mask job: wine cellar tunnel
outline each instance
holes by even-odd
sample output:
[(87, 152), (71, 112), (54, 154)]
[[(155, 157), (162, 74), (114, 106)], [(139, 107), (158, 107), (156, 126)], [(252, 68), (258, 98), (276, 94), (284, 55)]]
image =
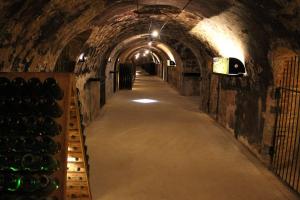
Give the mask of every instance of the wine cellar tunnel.
[[(236, 0), (164, 0), (160, 1), (148, 0), (16, 0), (10, 1), (0, 0), (0, 72), (14, 83), (18, 74), (27, 81), (41, 73), (41, 82), (47, 79), (46, 73), (53, 78), (57, 77), (57, 83), (68, 82), (63, 88), (72, 83), (76, 89), (69, 94), (65, 90), (63, 102), (78, 98), (78, 115), (73, 116), (81, 121), (76, 130), (79, 135), (82, 130), (82, 141), (88, 141), (82, 148), (81, 153), (90, 152), (91, 175), (92, 191), (96, 200), (121, 198), (113, 192), (115, 182), (104, 175), (94, 176), (99, 163), (113, 169), (127, 162), (125, 157), (121, 157), (119, 162), (104, 163), (97, 159), (101, 156), (109, 162), (115, 160), (110, 160), (97, 150), (97, 143), (101, 144), (103, 152), (109, 151), (108, 145), (116, 152), (121, 152), (123, 143), (106, 138), (112, 128), (112, 134), (125, 133), (136, 119), (131, 116), (131, 112), (141, 120), (152, 120), (153, 127), (139, 132), (145, 138), (133, 138), (135, 142), (124, 140), (134, 148), (141, 145), (145, 148), (165, 140), (172, 129), (175, 136), (165, 143), (166, 148), (171, 143), (191, 145), (195, 139), (195, 151), (200, 154), (197, 160), (192, 154), (190, 159), (182, 159), (191, 164), (187, 167), (178, 161), (180, 170), (191, 169), (200, 180), (203, 167), (212, 161), (201, 156), (199, 148), (212, 153), (212, 158), (223, 160), (229, 154), (216, 136), (215, 146), (206, 146), (203, 140), (210, 140), (217, 126), (224, 131), (221, 134), (231, 137), (233, 146), (237, 144), (243, 153), (251, 152), (256, 167), (262, 166), (263, 173), (273, 181), (269, 185), (264, 182), (265, 196), (243, 196), (256, 191), (255, 185), (241, 185), (247, 192), (242, 194), (230, 192), (217, 199), (298, 199), (300, 192), (300, 122), (299, 117), (300, 71), (300, 0), (262, 0), (258, 1)], [(171, 187), (170, 179), (166, 179), (152, 189), (145, 180), (139, 189), (142, 193), (135, 193), (132, 183), (123, 199), (215, 199), (212, 188), (197, 180), (182, 180), (183, 188)], [(236, 76), (216, 73), (215, 68), (216, 58), (237, 59), (244, 67), (244, 74)], [(250, 179), (256, 177), (246, 165), (244, 170), (235, 165), (240, 160), (232, 160), (234, 172), (242, 172)], [(179, 106), (187, 107), (189, 101), (194, 113), (203, 114), (202, 118), (191, 119)], [(148, 166), (140, 165), (142, 171), (124, 167), (121, 171), (138, 181), (135, 173), (142, 173)], [(171, 167), (175, 178), (182, 174), (172, 168), (171, 161), (165, 164), (163, 160), (152, 160), (160, 167)], [(131, 103), (133, 100), (151, 102), (137, 112)], [(1, 177), (4, 173), (0, 165), (0, 200), (7, 199)], [(234, 178), (230, 179), (214, 177), (217, 181), (225, 180), (227, 185), (234, 184)], [(150, 137), (151, 130), (165, 136), (161, 138)], [(198, 193), (195, 188), (209, 188), (207, 193)], [(85, 199), (74, 194), (65, 199)], [(183, 153), (174, 148), (170, 156)], [(222, 147), (224, 152), (217, 155), (213, 153)], [(107, 182), (97, 181), (93, 178), (104, 178)], [(66, 110), (74, 107), (73, 102), (71, 106), (64, 104)], [(117, 173), (109, 173), (113, 178), (118, 179)], [(67, 73), (74, 77), (74, 81), (69, 81)], [(161, 170), (166, 174), (158, 174), (164, 177), (169, 171)], [(211, 133), (211, 136), (202, 135), (203, 132)], [(5, 96), (3, 89), (0, 93), (1, 98)], [(156, 124), (166, 124), (156, 129)], [(202, 125), (206, 125), (212, 128), (206, 130)], [(119, 159), (116, 155), (109, 154), (114, 159)], [(117, 128), (123, 126), (129, 126), (123, 130)], [(0, 134), (0, 140), (4, 134), (4, 129)], [(143, 117), (142, 112), (151, 114)], [(143, 143), (147, 137), (150, 143)], [(192, 164), (192, 159), (200, 165)], [(190, 130), (188, 123), (195, 128)], [(271, 195), (272, 188), (277, 191)], [(0, 116), (6, 113), (0, 110)], [(130, 146), (124, 152), (132, 150)], [(157, 191), (164, 188), (166, 192)], [(0, 107), (5, 110), (4, 103)], [(70, 130), (64, 127), (62, 131)], [(181, 134), (188, 136), (180, 138)], [(105, 189), (101, 190), (101, 183)], [(126, 181), (120, 178), (119, 182)], [(123, 117), (127, 124), (119, 116)]]

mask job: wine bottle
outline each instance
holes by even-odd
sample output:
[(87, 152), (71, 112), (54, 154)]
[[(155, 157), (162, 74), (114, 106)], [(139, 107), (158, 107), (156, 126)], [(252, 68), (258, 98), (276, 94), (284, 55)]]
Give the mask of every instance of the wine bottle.
[(45, 175), (29, 175), (31, 174), (21, 175), (9, 174), (5, 173), (7, 174), (0, 174), (0, 191), (18, 192), (23, 193), (22, 197), (32, 194), (41, 193), (44, 195), (43, 196), (48, 194), (59, 188), (59, 182), (57, 179), (53, 179)]
[(61, 125), (55, 122), (52, 118), (48, 117), (43, 118), (43, 117), (30, 116), (28, 117), (23, 117), (25, 126), (26, 128), (25, 133), (26, 131), (27, 136), (49, 136), (53, 137), (60, 134), (62, 130), (62, 129)]
[(39, 156), (28, 153), (29, 154), (26, 154), (22, 157), (21, 164), (22, 169), (28, 171), (38, 171), (40, 170), (41, 158)]
[(9, 171), (13, 172), (22, 171), (23, 169), (21, 165), (22, 160), (22, 156), (18, 155), (7, 154), (5, 155), (0, 155), (0, 170), (3, 171)]
[(40, 191), (44, 194), (48, 194), (59, 188), (59, 181), (57, 179), (53, 179), (48, 176), (45, 175), (41, 175), (39, 178), (40, 187)]
[[(52, 138), (45, 136), (39, 136), (35, 137), (26, 137), (10, 138), (7, 143), (12, 147), (5, 149), (9, 152), (26, 153), (34, 153), (53, 154), (53, 155), (59, 152), (61, 148), (61, 145), (53, 140)], [(2, 141), (5, 142), (6, 140)]]
[(60, 107), (54, 99), (52, 98), (41, 97), (38, 101), (40, 113), (41, 115), (46, 116), (57, 118), (61, 116), (62, 115), (62, 111)]
[(10, 89), (11, 83), (9, 79), (5, 77), (0, 77), (0, 96), (9, 96), (10, 94)]
[(58, 118), (62, 116), (63, 112), (62, 110), (56, 101), (52, 99), (47, 99), (44, 104), (43, 108), (45, 116), (46, 115), (54, 118)]
[(16, 78), (15, 79), (11, 81), (12, 91), (15, 96), (22, 96), (28, 93), (28, 86), (26, 80), (22, 79), (24, 78), (18, 77)]
[(9, 142), (9, 138), (7, 136), (4, 136), (0, 137), (0, 152), (6, 152), (8, 150), (8, 146), (7, 146)]
[(49, 100), (45, 97), (43, 96), (37, 99), (35, 99), (35, 107), (37, 108), (36, 110), (36, 114), (41, 116), (46, 115), (44, 114), (48, 111), (47, 110), (49, 102)]
[(12, 96), (11, 98), (10, 96), (9, 103), (9, 107), (10, 105), (9, 109), (12, 113), (21, 114), (23, 114), (25, 110), (23, 109), (25, 108), (23, 103), (23, 99), (21, 97), (17, 96)]
[(14, 138), (10, 138), (8, 143), (9, 145), (9, 149), (8, 147), (9, 152), (17, 152), (15, 153), (24, 152), (25, 150), (25, 141), (24, 137), (12, 137)]
[(19, 190), (24, 193), (31, 193), (36, 191), (40, 189), (41, 188), (41, 184), (39, 183), (39, 179), (37, 177), (30, 175), (24, 175), (20, 177), (20, 180), (21, 182)]
[(10, 128), (8, 126), (7, 121), (7, 117), (6, 117), (2, 115), (0, 115), (0, 125), (1, 135), (6, 135), (8, 132)]
[(0, 114), (6, 114), (8, 110), (9, 101), (6, 97), (0, 96)]
[(46, 134), (44, 135), (54, 136), (59, 135), (61, 133), (62, 129), (61, 125), (55, 122), (52, 118), (48, 117), (45, 117), (42, 123), (42, 128), (43, 130), (42, 131)]
[(40, 98), (35, 97), (31, 97), (31, 101), (30, 104), (28, 104), (31, 108), (31, 113), (35, 115), (41, 116), (43, 113), (43, 107), (45, 103), (45, 101), (46, 101), (44, 97), (38, 97)]
[(26, 127), (25, 124), (26, 123), (24, 119), (22, 117), (14, 115), (12, 120), (13, 120), (11, 124), (11, 129), (13, 129), (12, 131), (18, 132), (20, 131), (24, 131)]
[(32, 115), (28, 117), (25, 117), (25, 125), (26, 129), (25, 131), (27, 136), (32, 136), (41, 135), (40, 130), (40, 121), (38, 117)]
[(22, 143), (23, 152), (35, 153), (40, 152), (41, 145), (35, 137), (27, 137), (23, 139), (23, 145)]
[[(37, 152), (42, 152), (41, 149), (41, 147), (45, 148), (47, 147), (43, 147), (44, 144), (38, 142), (38, 140), (33, 137), (22, 137), (24, 136), (18, 137), (20, 136), (11, 137), (3, 136), (5, 137), (0, 137), (0, 152), (14, 153), (18, 153)], [(51, 149), (50, 148), (49, 152), (57, 152), (58, 147), (56, 146)]]
[(5, 164), (9, 166), (8, 167), (6, 170), (15, 172), (20, 171), (24, 170), (23, 169), (21, 165), (22, 161), (22, 156), (18, 155), (11, 155), (11, 154), (7, 156), (7, 157), (8, 162)]
[(27, 115), (34, 114), (35, 112), (35, 102), (33, 98), (29, 96), (24, 96), (22, 100), (23, 100), (23, 114)]
[(27, 82), (29, 90), (31, 95), (36, 96), (41, 96), (43, 93), (43, 85), (39, 78), (34, 77), (30, 79)]
[(0, 191), (3, 192), (7, 191), (10, 192), (15, 192), (19, 190), (21, 185), (21, 178), (19, 176), (10, 174), (0, 174)]
[(0, 174), (0, 193), (4, 191), (5, 187), (5, 182), (6, 184), (4, 177), (4, 175), (2, 174)]
[(59, 164), (57, 160), (52, 156), (48, 154), (40, 156), (39, 156), (32, 154), (27, 154), (22, 157), (21, 165), (23, 170), (30, 171), (43, 171), (52, 172), (58, 170), (59, 166)]
[(55, 171), (59, 169), (59, 164), (58, 160), (56, 160), (53, 156), (49, 155), (45, 155), (41, 157), (41, 170), (51, 172)]
[(41, 153), (54, 154), (58, 153), (61, 149), (61, 145), (53, 140), (53, 139), (47, 136), (43, 136), (45, 137), (42, 137), (42, 141), (40, 145), (41, 147), (40, 149)]
[(8, 162), (8, 157), (4, 155), (0, 155), (0, 171), (7, 170), (8, 168), (8, 164), (7, 166)]
[(44, 90), (47, 91), (48, 95), (52, 97), (57, 100), (61, 100), (62, 99), (64, 95), (63, 91), (59, 86), (57, 82), (54, 78), (47, 78), (44, 82), (43, 87), (44, 85)]
[(12, 115), (7, 115), (5, 119), (3, 133), (8, 134), (6, 135), (10, 135), (15, 132), (13, 128), (13, 124), (14, 118)]

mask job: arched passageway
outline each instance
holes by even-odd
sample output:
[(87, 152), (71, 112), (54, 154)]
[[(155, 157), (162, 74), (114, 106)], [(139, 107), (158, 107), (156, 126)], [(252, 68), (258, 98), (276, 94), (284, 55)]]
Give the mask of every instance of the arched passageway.
[[(89, 1), (79, 0), (64, 0), (10, 1), (0, 0), (0, 72), (69, 72), (74, 73), (81, 104), (82, 123), (87, 127), (97, 122), (109, 129), (111, 124), (122, 127), (122, 119), (117, 122), (108, 117), (119, 109), (119, 116), (130, 115), (127, 120), (131, 120), (130, 108), (136, 116), (148, 112), (147, 107), (161, 106), (164, 102), (146, 105), (145, 110), (137, 113), (128, 101), (126, 94), (141, 95), (154, 85), (160, 85), (155, 92), (170, 102), (156, 112), (157, 118), (165, 122), (178, 138), (165, 143), (166, 147), (181, 140), (177, 145), (193, 145), (197, 154), (201, 155), (200, 148), (205, 145), (206, 151), (214, 151), (211, 145), (215, 144), (216, 149), (224, 148), (223, 157), (227, 157), (226, 150), (236, 146), (230, 140), (227, 146), (219, 140), (228, 136), (219, 134), (220, 138), (206, 147), (205, 140), (206, 136), (201, 134), (204, 125), (200, 123), (200, 117), (192, 131), (186, 124), (196, 120), (179, 116), (185, 112), (178, 103), (178, 108), (172, 106), (173, 99), (169, 99), (160, 91), (167, 91), (168, 95), (180, 99), (191, 98), (196, 99), (197, 109), (190, 116), (206, 115), (223, 127), (249, 150), (267, 167), (274, 170), (274, 161), (278, 144), (295, 144), (294, 149), (300, 149), (298, 139), (300, 135), (298, 125), (294, 135), (289, 138), (289, 131), (282, 131), (279, 137), (292, 139), (278, 139), (276, 132), (276, 116), (281, 115), (281, 107), (277, 105), (278, 89), (283, 72), (293, 69), (297, 84), (292, 87), (293, 91), (299, 90), (297, 66), (299, 61), (290, 66), (287, 62), (300, 54), (300, 0), (239, 1), (229, 0), (164, 0), (160, 1), (146, 0), (93, 0)], [(245, 66), (248, 75), (243, 77), (221, 76), (213, 73), (213, 57), (231, 57), (239, 59)], [(166, 83), (153, 77), (145, 77), (136, 81), (132, 91), (119, 90), (120, 66), (133, 66), (128, 72), (134, 81), (136, 67), (152, 67), (152, 71)], [(241, 173), (241, 177), (247, 177), (238, 160), (250, 169), (249, 176), (250, 180), (247, 185), (237, 181), (235, 189), (246, 188), (251, 198), (258, 197), (248, 191), (258, 191), (258, 195), (262, 194), (260, 189), (250, 182), (252, 177), (257, 177), (250, 166), (249, 162), (244, 160), (242, 156), (233, 150), (231, 156), (237, 155), (235, 171), (229, 167), (222, 172)], [(204, 183), (194, 180), (191, 174), (184, 174), (196, 182), (192, 185), (188, 184), (176, 193), (182, 200), (195, 196), (209, 199), (209, 196), (203, 196), (192, 187), (201, 188)], [(106, 179), (106, 189), (95, 191), (100, 199), (111, 199), (105, 194), (118, 195), (123, 193), (114, 194), (112, 189), (117, 189), (117, 182), (110, 182), (109, 178), (101, 177)], [(292, 159), (293, 167), (295, 160), (297, 172), (293, 174), (299, 177), (296, 185), (281, 178), (296, 193), (300, 193), (300, 160)], [(194, 167), (195, 177), (201, 178), (202, 172), (197, 172), (196, 168), (204, 169), (194, 163), (200, 162), (201, 156), (196, 161), (196, 154), (190, 157), (186, 154), (190, 167)], [(120, 166), (131, 158), (125, 156), (107, 163), (108, 168)], [(94, 151), (91, 162), (95, 161), (94, 169), (100, 164), (106, 165)], [(174, 181), (181, 182), (175, 178), (186, 165), (179, 163), (182, 168), (172, 170)], [(270, 194), (266, 188), (266, 198), (280, 199), (280, 193)], [(166, 107), (168, 113), (173, 113), (170, 119), (161, 118)], [(288, 157), (297, 158), (297, 151), (286, 151)], [(296, 111), (300, 106), (294, 97), (290, 99)], [(121, 151), (123, 143), (116, 141), (115, 150)], [(161, 199), (171, 199), (167, 194), (158, 192)], [(186, 141), (181, 134), (190, 135), (194, 140)], [(103, 151), (109, 151), (104, 144), (98, 138), (97, 142), (103, 146)], [(89, 133), (88, 139), (93, 146), (93, 133)], [(182, 162), (178, 160), (168, 160), (168, 169), (173, 162)], [(135, 145), (145, 145), (142, 137)], [(104, 139), (110, 131), (98, 134)], [(288, 158), (282, 169), (291, 164)], [(172, 121), (178, 114), (181, 121)], [(190, 188), (193, 194), (184, 196)], [(159, 132), (155, 131), (147, 138), (154, 143), (150, 136)], [(124, 107), (117, 107), (122, 99)], [(147, 50), (150, 54), (141, 59)], [(231, 187), (226, 183), (221, 189)], [(137, 120), (148, 119), (146, 115)], [(216, 177), (218, 183), (224, 179)], [(216, 126), (212, 130), (222, 130)], [(174, 150), (174, 154), (184, 155)], [(163, 160), (155, 160), (164, 165)], [(182, 97), (176, 96), (175, 91), (179, 93)], [(232, 199), (240, 197), (233, 194)], [(118, 175), (114, 170), (111, 175)], [(143, 176), (136, 176), (136, 181)], [(183, 130), (177, 128), (181, 124)], [(127, 134), (120, 130), (119, 134)], [(167, 83), (174, 91), (167, 87)], [(147, 187), (140, 188), (146, 191)], [(293, 117), (292, 124), (296, 121)], [(158, 133), (163, 136), (163, 131)], [(158, 137), (156, 141), (160, 145)]]
[(182, 97), (172, 88), (157, 77), (140, 74), (137, 78), (132, 91), (122, 91), (112, 97), (103, 111), (103, 115), (90, 124), (87, 130), (87, 144), (89, 148), (91, 181), (93, 195), (95, 200), (108, 199), (154, 199), (161, 200), (166, 199), (179, 200), (183, 199), (228, 200), (235, 200), (245, 199), (250, 200), (263, 199), (268, 200), (296, 198), (289, 194), (288, 190), (268, 171), (242, 146), (236, 142), (230, 134), (205, 114), (198, 112), (197, 97)]

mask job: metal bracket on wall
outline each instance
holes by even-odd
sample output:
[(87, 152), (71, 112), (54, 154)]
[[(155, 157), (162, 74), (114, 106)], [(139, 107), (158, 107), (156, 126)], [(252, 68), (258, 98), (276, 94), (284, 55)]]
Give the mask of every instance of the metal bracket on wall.
[(98, 82), (99, 81), (100, 83), (101, 79), (99, 78), (90, 78), (86, 81), (89, 82)]

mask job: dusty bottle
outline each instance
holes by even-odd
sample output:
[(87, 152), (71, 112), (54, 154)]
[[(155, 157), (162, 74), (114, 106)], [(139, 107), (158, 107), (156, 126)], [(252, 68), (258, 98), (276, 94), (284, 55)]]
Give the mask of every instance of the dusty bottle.
[(20, 96), (18, 97), (26, 95), (28, 92), (28, 86), (26, 80), (20, 77), (19, 77), (15, 78), (15, 79), (11, 81), (11, 86), (13, 95), (16, 96)]
[(8, 78), (4, 77), (0, 77), (0, 96), (9, 96), (10, 94), (11, 81)]
[(44, 90), (47, 91), (48, 95), (52, 97), (57, 100), (61, 100), (62, 99), (64, 95), (63, 91), (60, 87), (57, 82), (54, 78), (47, 78), (44, 82), (43, 87), (44, 85)]
[(30, 79), (27, 82), (29, 91), (31, 94), (31, 95), (35, 96), (39, 96), (44, 95), (42, 94), (46, 92), (43, 89), (43, 84), (39, 78), (34, 77)]
[(53, 139), (47, 136), (43, 136), (45, 137), (41, 137), (40, 136), (41, 140), (39, 144), (40, 144), (40, 149), (41, 153), (51, 154), (55, 154), (59, 152), (61, 148), (61, 145), (53, 140)]
[(62, 129), (61, 125), (57, 123), (53, 119), (49, 117), (45, 117), (43, 121), (41, 126), (43, 130), (42, 131), (45, 135), (54, 136), (59, 135), (61, 133)]

